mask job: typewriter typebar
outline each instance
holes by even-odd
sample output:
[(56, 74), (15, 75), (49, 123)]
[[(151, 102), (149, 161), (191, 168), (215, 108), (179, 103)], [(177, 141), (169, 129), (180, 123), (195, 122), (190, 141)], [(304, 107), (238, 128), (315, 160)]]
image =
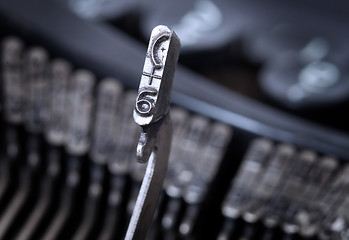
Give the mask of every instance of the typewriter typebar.
[[(175, 33), (166, 26), (161, 25), (154, 28), (152, 32), (139, 89), (134, 112), (134, 121), (142, 127), (137, 147), (137, 158), (140, 163), (147, 163), (147, 167), (144, 176), (134, 208), (126, 234), (125, 239), (144, 239), (150, 227), (161, 191), (166, 172), (170, 150), (172, 133), (171, 119), (169, 113), (169, 102), (173, 79), (179, 55), (180, 42)], [(161, 70), (156, 76), (156, 69)], [(153, 78), (157, 78), (157, 82), (153, 81)], [(150, 69), (152, 74), (147, 73)]]

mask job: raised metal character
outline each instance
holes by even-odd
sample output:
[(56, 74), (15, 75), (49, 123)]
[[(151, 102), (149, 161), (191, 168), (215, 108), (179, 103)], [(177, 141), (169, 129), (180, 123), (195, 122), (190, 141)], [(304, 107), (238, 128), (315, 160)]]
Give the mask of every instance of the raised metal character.
[(133, 115), (136, 123), (142, 127), (141, 135), (137, 147), (137, 157), (139, 162), (148, 163), (146, 171), (130, 222), (125, 239), (129, 240), (134, 239), (140, 240), (145, 238), (153, 217), (162, 187), (166, 171), (171, 143), (172, 128), (169, 113), (170, 101), (173, 78), (179, 55), (180, 43), (178, 38), (174, 32), (165, 26), (157, 26), (153, 30), (151, 35), (137, 97), (136, 104)]

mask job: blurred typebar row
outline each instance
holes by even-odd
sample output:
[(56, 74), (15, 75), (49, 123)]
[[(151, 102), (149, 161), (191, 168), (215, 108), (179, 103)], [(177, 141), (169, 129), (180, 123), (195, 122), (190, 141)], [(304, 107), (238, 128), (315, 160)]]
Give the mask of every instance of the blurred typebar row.
[[(134, 122), (132, 115), (137, 94), (134, 90), (124, 90), (122, 85), (116, 79), (108, 78), (98, 81), (92, 72), (82, 69), (75, 69), (68, 61), (61, 59), (51, 59), (48, 52), (41, 47), (26, 47), (22, 41), (15, 37), (8, 37), (2, 41), (1, 56), (2, 101), (1, 105), (3, 122), (1, 130), (0, 193), (0, 239), (122, 239), (136, 199), (146, 166), (136, 161), (136, 147), (139, 136), (139, 127)], [(178, 107), (172, 107), (171, 112), (174, 130), (169, 166), (163, 195), (157, 216), (164, 229), (173, 229), (175, 235), (191, 236), (211, 183), (215, 177), (232, 136), (232, 128), (222, 123), (214, 122), (203, 116), (196, 115)], [(177, 231), (172, 228), (178, 221), (180, 226)], [(153, 228), (150, 234), (156, 238)]]
[[(75, 69), (68, 61), (61, 59), (51, 59), (47, 51), (40, 47), (28, 47), (17, 37), (8, 37), (2, 41), (1, 54), (1, 82), (2, 91), (1, 112), (3, 121), (1, 125), (0, 192), (0, 239), (122, 239), (132, 212), (145, 170), (145, 165), (136, 162), (136, 147), (139, 136), (139, 127), (134, 123), (132, 115), (137, 94), (134, 90), (126, 90), (118, 80), (109, 77), (98, 81), (92, 72), (82, 69)], [(322, 240), (343, 239), (349, 238), (349, 205), (346, 188), (349, 182), (349, 169), (333, 156), (319, 156), (315, 151), (300, 149), (286, 143), (277, 143), (268, 139), (255, 137), (242, 152), (243, 158), (226, 154), (230, 148), (243, 148), (230, 143), (237, 142), (231, 127), (178, 107), (172, 107), (173, 137), (168, 169), (160, 202), (152, 227), (146, 240), (170, 239), (265, 240), (318, 239)], [(234, 172), (234, 168), (221, 172), (224, 159), (241, 165), (228, 188), (213, 183), (220, 173)], [(222, 209), (218, 215), (210, 214), (210, 209)], [(226, 196), (220, 199), (218, 192)]]
[[(218, 237), (219, 240), (231, 239), (319, 239), (323, 240), (348, 239), (349, 217), (348, 191), (349, 169), (348, 165), (341, 166), (338, 159), (328, 156), (318, 156), (315, 152), (308, 150), (296, 150), (293, 146), (286, 144), (275, 144), (265, 139), (256, 139), (251, 143), (238, 172), (232, 182), (230, 188), (222, 205), (222, 213), (225, 218), (225, 223)], [(241, 219), (246, 223), (243, 229), (239, 228)], [(262, 233), (257, 231), (258, 225), (262, 225), (264, 229)], [(241, 234), (241, 238), (236, 237)]]

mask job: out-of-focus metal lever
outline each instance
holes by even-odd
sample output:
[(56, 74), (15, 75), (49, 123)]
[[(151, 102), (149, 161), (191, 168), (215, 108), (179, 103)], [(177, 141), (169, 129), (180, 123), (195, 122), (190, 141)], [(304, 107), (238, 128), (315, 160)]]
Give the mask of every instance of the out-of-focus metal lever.
[(145, 175), (142, 184), (128, 228), (125, 240), (144, 239), (151, 223), (156, 207), (162, 187), (166, 171), (171, 143), (172, 130), (169, 112), (171, 91), (174, 74), (179, 56), (180, 42), (175, 33), (167, 27), (161, 25), (154, 28), (151, 35), (137, 97), (134, 113), (134, 118), (136, 123), (141, 126), (142, 130), (137, 149), (137, 157), (139, 162), (144, 163), (148, 163)]

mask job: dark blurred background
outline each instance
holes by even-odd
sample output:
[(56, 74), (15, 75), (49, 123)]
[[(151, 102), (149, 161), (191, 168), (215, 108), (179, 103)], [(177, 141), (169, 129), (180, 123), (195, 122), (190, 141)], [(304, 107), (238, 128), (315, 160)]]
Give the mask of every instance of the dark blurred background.
[(348, 131), (348, 117), (344, 109), (348, 109), (349, 87), (348, 73), (349, 53), (347, 28), (349, 11), (348, 4), (342, 1), (331, 2), (323, 1), (262, 1), (202, 1), (198, 0), (180, 1), (147, 1), (69, 0), (71, 1), (57, 1), (65, 5), (79, 16), (92, 21), (102, 22), (122, 31), (146, 45), (152, 27), (162, 23), (173, 28), (181, 38), (182, 46), (180, 63), (213, 81), (256, 100), (314, 121), (344, 131)]
[[(151, 30), (159, 24), (167, 25), (175, 31), (181, 40), (181, 51), (172, 93), (174, 131), (170, 165), (169, 171), (157, 214), (148, 240), (210, 239), (225, 240), (320, 240), (347, 239), (349, 226), (349, 204), (347, 198), (349, 147), (349, 31), (349, 3), (342, 1), (296, 0), (290, 1), (194, 0), (0, 0), (0, 35), (2, 43), (1, 85), (0, 164), (0, 239), (122, 239), (128, 223), (145, 169), (134, 160), (138, 134), (131, 117)], [(100, 129), (99, 115), (110, 124)], [(58, 133), (60, 141), (49, 138), (50, 131)], [(111, 77), (107, 87), (104, 92), (99, 88)], [(96, 151), (108, 160), (100, 161), (96, 158)], [(268, 217), (276, 217), (275, 224), (268, 225)], [(269, 195), (263, 196), (261, 189), (269, 189)], [(98, 105), (102, 98), (106, 103), (104, 108)], [(56, 86), (57, 78), (66, 84)], [(83, 150), (76, 151), (82, 141)], [(110, 89), (114, 92), (103, 99)], [(59, 90), (57, 94), (51, 90), (55, 87)], [(283, 227), (290, 222), (291, 228)]]

